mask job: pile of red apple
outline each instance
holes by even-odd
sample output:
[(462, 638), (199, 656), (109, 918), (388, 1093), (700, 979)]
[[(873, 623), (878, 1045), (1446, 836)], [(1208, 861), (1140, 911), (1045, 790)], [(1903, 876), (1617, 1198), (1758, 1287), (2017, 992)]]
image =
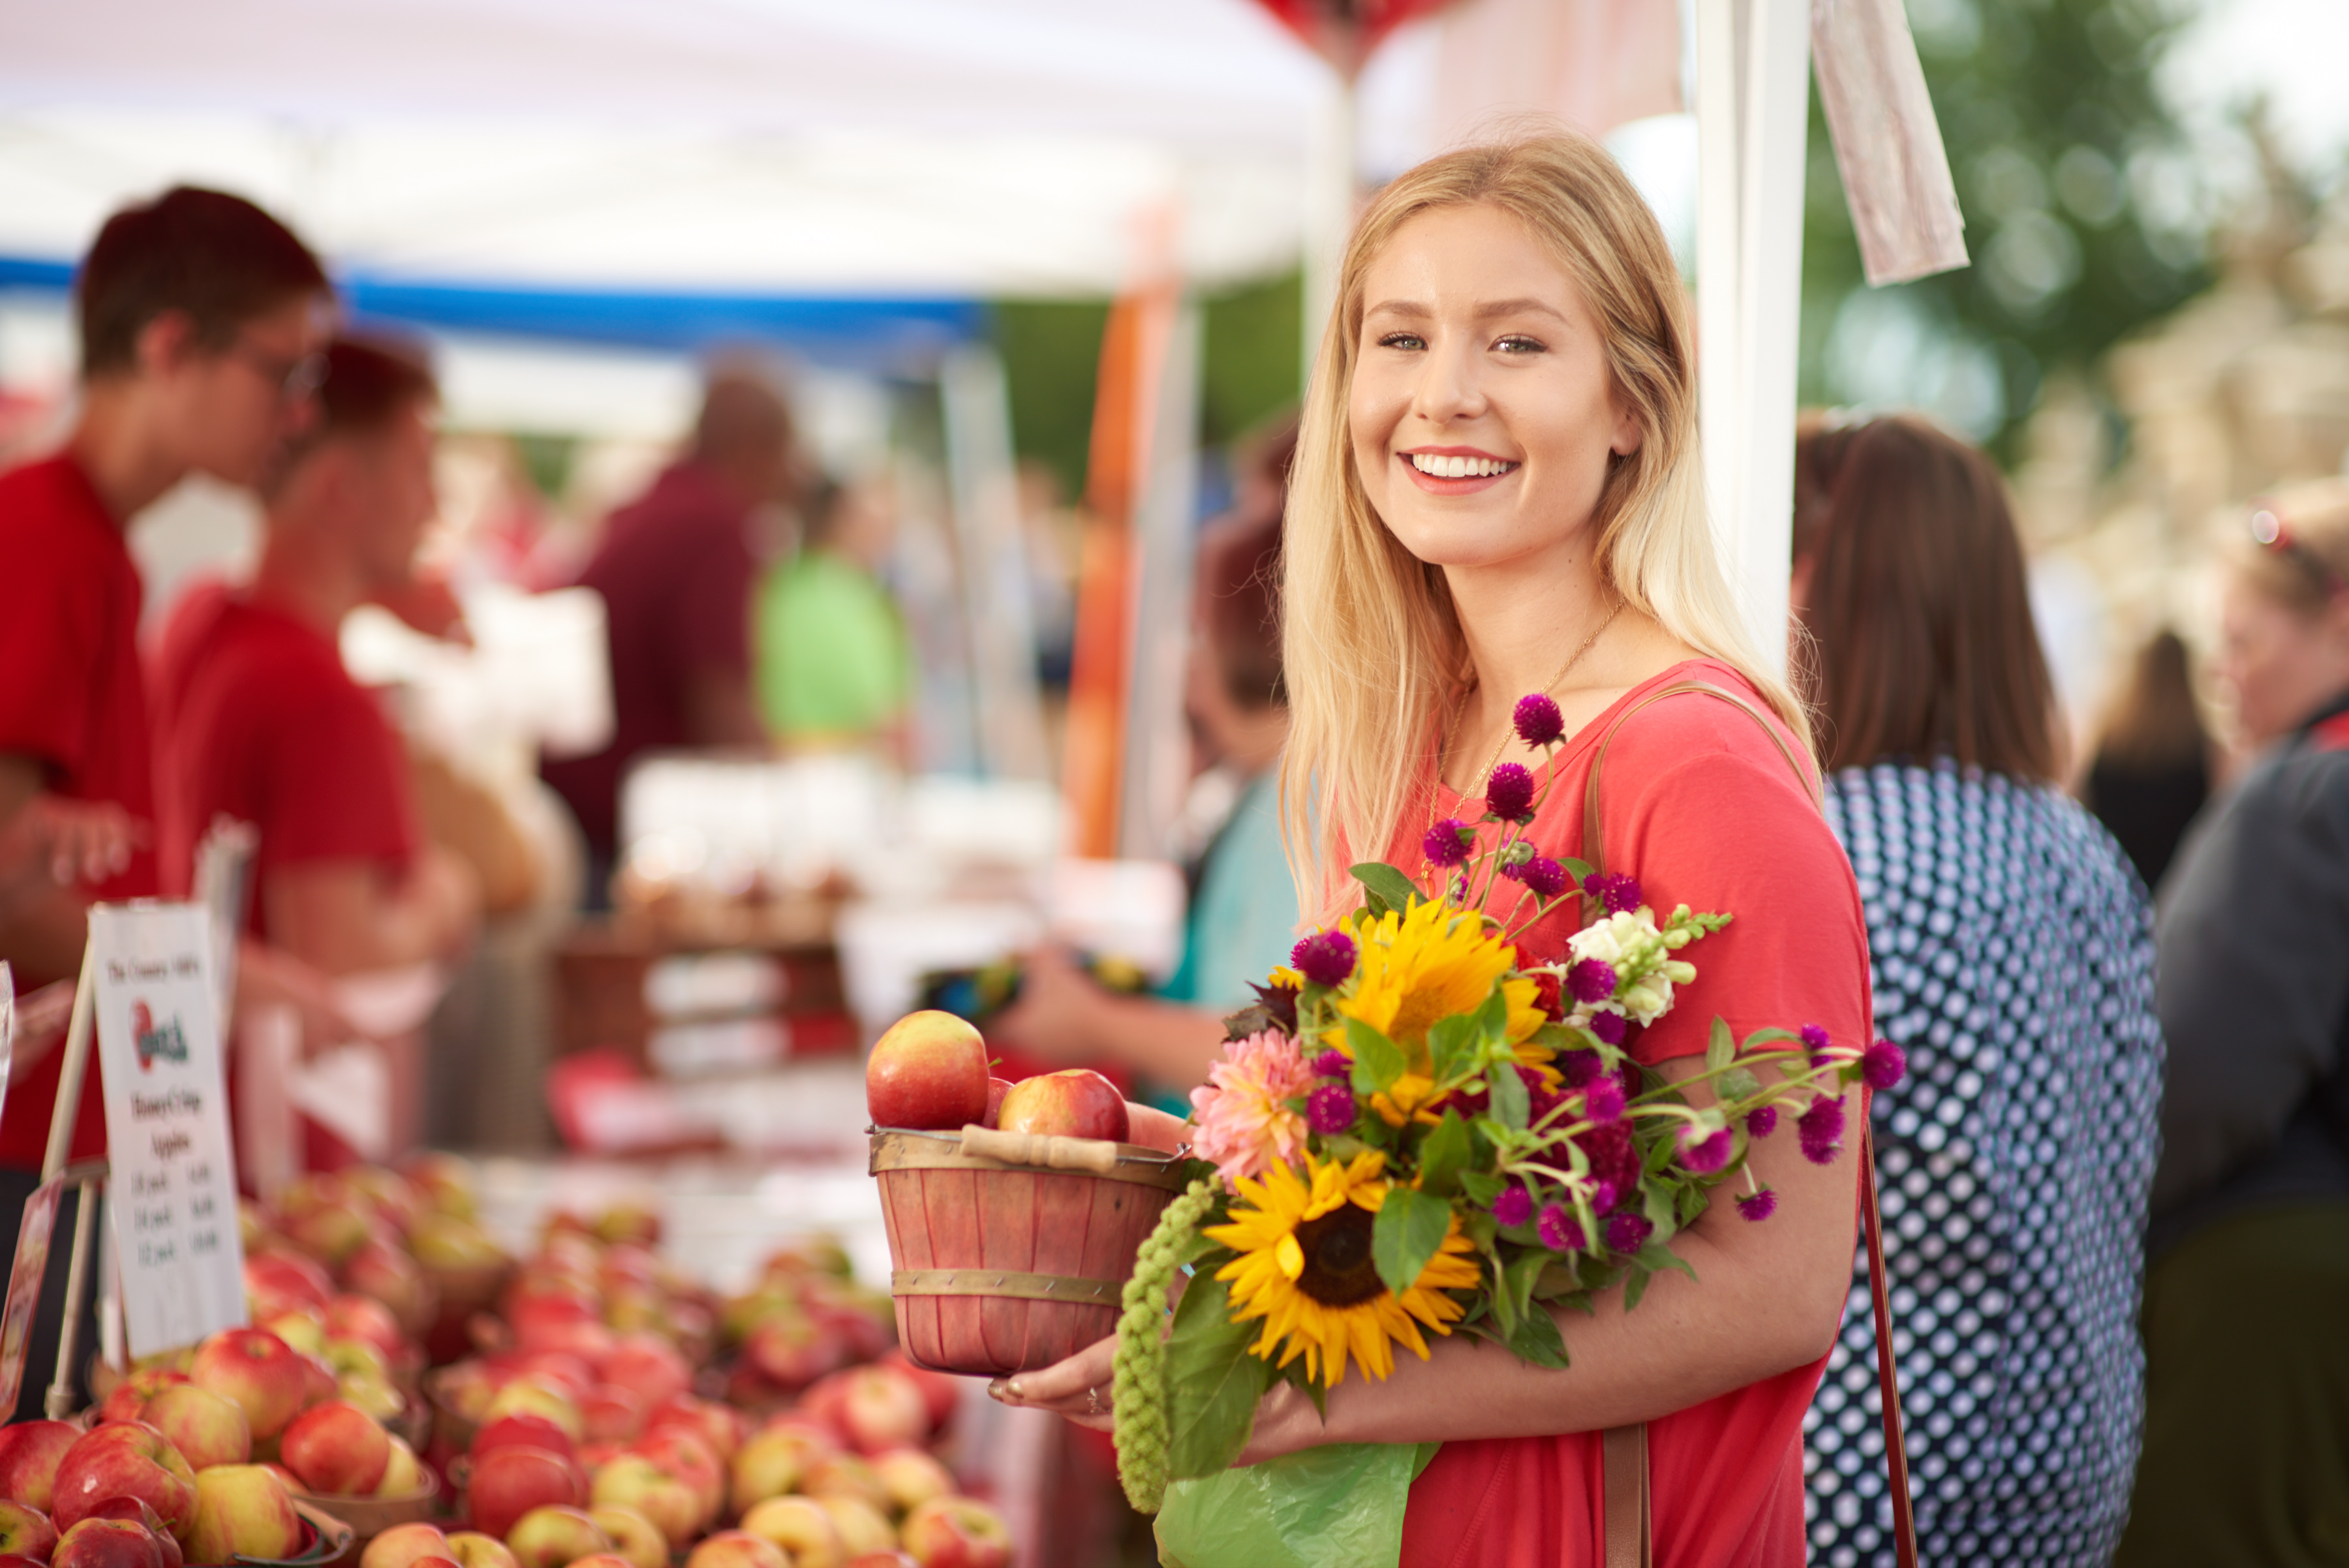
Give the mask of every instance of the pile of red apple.
[(292, 1505), (295, 1493), (414, 1497), (427, 1485), (416, 1454), (367, 1411), (340, 1397), (328, 1367), (264, 1328), (237, 1328), (214, 1334), (193, 1350), (185, 1368), (148, 1366), (119, 1384), (91, 1416), (92, 1426), (44, 1420), (0, 1428), (0, 1548), (13, 1558), (0, 1568), (46, 1562), (53, 1568), (179, 1568), (182, 1562), (223, 1563), (234, 1555), (282, 1560), (300, 1553), (310, 1533)]
[(1040, 1075), (1013, 1083), (991, 1076), (985, 1042), (978, 1028), (956, 1014), (936, 1010), (908, 1013), (881, 1036), (868, 1055), (866, 1075), (868, 1112), (876, 1129), (955, 1131), (971, 1124), (1019, 1133), (1124, 1141), (1131, 1132), (1127, 1103), (1116, 1086), (1101, 1074), (1081, 1067)]

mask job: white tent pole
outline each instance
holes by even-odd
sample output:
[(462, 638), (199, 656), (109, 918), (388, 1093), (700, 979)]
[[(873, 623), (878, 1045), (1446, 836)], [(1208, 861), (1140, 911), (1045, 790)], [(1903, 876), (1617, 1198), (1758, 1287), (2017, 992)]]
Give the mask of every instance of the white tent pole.
[(1809, 72), (1810, 28), (1807, 0), (1749, 0), (1742, 179), (1745, 193), (1739, 286), (1743, 298), (1738, 407), (1744, 426), (1740, 444), (1741, 492), (1733, 568), (1762, 653), (1783, 673), (1786, 646)]
[(949, 352), (941, 362), (939, 381), (948, 461), (948, 478), (970, 642), (979, 757), (987, 772), (997, 778), (1046, 779), (1049, 764), (1036, 670), (1036, 642), (1028, 561), (1019, 508), (1007, 382), (1000, 358), (985, 344), (965, 344)]
[(1726, 564), (1734, 565), (1741, 529), (1740, 378), (1742, 223), (1739, 16), (1743, 0), (1698, 0), (1695, 7), (1697, 125), (1699, 146), (1699, 209), (1696, 242), (1697, 260), (1699, 400), (1705, 488), (1715, 535)]

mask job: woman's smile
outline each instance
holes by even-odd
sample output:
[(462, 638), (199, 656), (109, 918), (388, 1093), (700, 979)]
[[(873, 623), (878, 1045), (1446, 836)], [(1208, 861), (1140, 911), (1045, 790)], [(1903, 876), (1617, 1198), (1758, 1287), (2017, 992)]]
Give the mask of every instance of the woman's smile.
[(1438, 495), (1468, 494), (1494, 488), (1523, 468), (1522, 461), (1500, 457), (1476, 448), (1424, 446), (1396, 454), (1421, 491)]

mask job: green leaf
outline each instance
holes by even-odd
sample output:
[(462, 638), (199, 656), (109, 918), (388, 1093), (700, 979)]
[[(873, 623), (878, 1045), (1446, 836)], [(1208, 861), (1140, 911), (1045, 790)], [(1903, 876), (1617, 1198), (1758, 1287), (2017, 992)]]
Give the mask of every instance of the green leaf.
[(1404, 1072), (1409, 1064), (1402, 1050), (1378, 1030), (1350, 1015), (1345, 1021), (1346, 1040), (1353, 1061), (1351, 1081), (1358, 1093), (1370, 1094), (1386, 1091)]
[(1429, 1028), (1428, 1040), (1432, 1077), (1441, 1084), (1466, 1063), (1477, 1029), (1477, 1021), (1474, 1016), (1454, 1014), (1440, 1019)]
[(1273, 1376), (1270, 1365), (1247, 1352), (1247, 1346), (1261, 1331), (1259, 1323), (1231, 1323), (1227, 1287), (1208, 1273), (1194, 1275), (1176, 1310), (1166, 1353), (1170, 1474), (1179, 1478), (1208, 1477), (1226, 1469), (1247, 1446), (1257, 1407)]
[(1624, 1297), (1624, 1309), (1627, 1313), (1635, 1309), (1643, 1296), (1652, 1272), (1642, 1264), (1635, 1263), (1630, 1269)]
[(1350, 873), (1369, 893), (1393, 909), (1406, 911), (1425, 899), (1419, 889), (1402, 871), (1387, 863), (1369, 862), (1350, 867)]
[(1474, 1016), (1474, 1026), (1478, 1035), (1489, 1045), (1506, 1044), (1507, 1033), (1507, 1002), (1502, 988), (1495, 984)]
[(1461, 1189), (1475, 1202), (1488, 1208), (1507, 1183), (1501, 1177), (1488, 1172), (1470, 1169), (1463, 1171), (1459, 1179)]
[(1389, 1189), (1372, 1231), (1372, 1259), (1381, 1281), (1398, 1295), (1411, 1288), (1440, 1249), (1449, 1229), (1451, 1208), (1442, 1198), (1401, 1186)]
[(1561, 857), (1560, 863), (1569, 873), (1578, 888), (1595, 869), (1590, 864), (1577, 857)]
[(1716, 1092), (1721, 1100), (1732, 1102), (1741, 1101), (1751, 1097), (1760, 1093), (1761, 1085), (1755, 1075), (1745, 1067), (1732, 1067), (1716, 1079)]
[(1682, 1272), (1693, 1281), (1698, 1277), (1692, 1264), (1661, 1240), (1651, 1236), (1642, 1246), (1636, 1257), (1639, 1265), (1653, 1272), (1669, 1268)]
[(1503, 1274), (1499, 1288), (1495, 1293), (1496, 1307), (1506, 1301), (1509, 1317), (1513, 1320), (1533, 1310), (1531, 1300), (1537, 1283), (1551, 1261), (1547, 1251), (1528, 1251), (1509, 1265)]
[(1419, 1155), (1422, 1189), (1446, 1197), (1459, 1189), (1461, 1175), (1472, 1158), (1474, 1150), (1469, 1127), (1454, 1111), (1447, 1109), (1439, 1124), (1422, 1143)]
[(1547, 1310), (1535, 1306), (1526, 1313), (1507, 1339), (1508, 1347), (1523, 1360), (1537, 1366), (1553, 1369), (1566, 1369), (1569, 1364), (1568, 1353), (1556, 1322)]
[(1733, 1033), (1724, 1019), (1717, 1015), (1712, 1024), (1705, 1063), (1707, 1072), (1718, 1072), (1730, 1066), (1736, 1054), (1736, 1043)]
[(1529, 1096), (1523, 1081), (1517, 1075), (1513, 1061), (1494, 1064), (1487, 1072), (1490, 1110), (1494, 1118), (1505, 1127), (1514, 1131), (1522, 1131), (1527, 1127), (1530, 1111)]

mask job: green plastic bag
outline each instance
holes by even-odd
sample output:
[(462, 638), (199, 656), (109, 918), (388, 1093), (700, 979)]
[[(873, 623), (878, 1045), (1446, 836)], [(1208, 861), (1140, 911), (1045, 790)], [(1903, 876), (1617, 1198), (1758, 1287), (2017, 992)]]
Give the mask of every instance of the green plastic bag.
[(1409, 1487), (1433, 1457), (1440, 1444), (1414, 1445), (1350, 1444), (1323, 1446), (1205, 1479), (1173, 1480), (1156, 1522), (1156, 1538), (1164, 1568), (1392, 1568), (1398, 1561)]

